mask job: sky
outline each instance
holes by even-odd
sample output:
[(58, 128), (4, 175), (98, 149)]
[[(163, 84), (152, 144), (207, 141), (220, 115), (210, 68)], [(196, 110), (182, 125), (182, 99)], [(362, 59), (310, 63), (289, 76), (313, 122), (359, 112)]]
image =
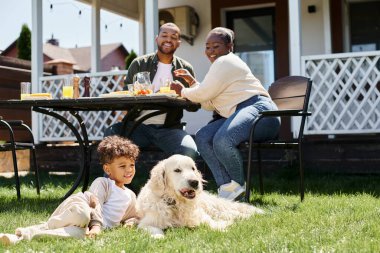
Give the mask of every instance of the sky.
[[(42, 0), (43, 10), (43, 41), (44, 43), (53, 36), (59, 41), (59, 45), (65, 48), (84, 47), (91, 46), (91, 6), (72, 0)], [(4, 50), (13, 42), (18, 38), (23, 24), (27, 24), (30, 30), (33, 32), (31, 20), (31, 4), (33, 0), (1, 0), (0, 17), (1, 17), (0, 26), (0, 51)], [(137, 54), (139, 51), (139, 33), (138, 22), (133, 20), (122, 17), (107, 11), (101, 11), (100, 29), (101, 33), (100, 39), (102, 44), (107, 44), (121, 42), (129, 52), (132, 48)], [(81, 15), (78, 14), (81, 10)], [(49, 7), (53, 5), (52, 9)]]

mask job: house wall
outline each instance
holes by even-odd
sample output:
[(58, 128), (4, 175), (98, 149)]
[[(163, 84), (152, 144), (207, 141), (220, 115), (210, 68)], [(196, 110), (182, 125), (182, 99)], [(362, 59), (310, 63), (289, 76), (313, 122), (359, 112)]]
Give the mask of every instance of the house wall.
[(10, 49), (6, 54), (2, 54), (4, 55), (2, 56), (13, 57), (17, 58), (18, 50), (16, 46), (12, 48), (10, 48)]
[(118, 49), (113, 51), (102, 59), (101, 62), (101, 70), (104, 71), (108, 71), (112, 70), (113, 67), (119, 67), (120, 70), (124, 70), (125, 68), (125, 59), (126, 55), (119, 47)]
[[(319, 0), (301, 0), (301, 27), (302, 39), (301, 43), (302, 47), (301, 55), (311, 55), (320, 54), (331, 53), (329, 42), (324, 42), (327, 38), (329, 41), (329, 32), (331, 31), (325, 31), (325, 25), (329, 25), (329, 19), (325, 19), (324, 15), (330, 15), (325, 11), (329, 9), (325, 5), (329, 5), (329, 1)], [(316, 10), (314, 13), (308, 13), (308, 6), (315, 6)], [(328, 32), (328, 34), (324, 33)], [(328, 38), (325, 37), (328, 36)]]

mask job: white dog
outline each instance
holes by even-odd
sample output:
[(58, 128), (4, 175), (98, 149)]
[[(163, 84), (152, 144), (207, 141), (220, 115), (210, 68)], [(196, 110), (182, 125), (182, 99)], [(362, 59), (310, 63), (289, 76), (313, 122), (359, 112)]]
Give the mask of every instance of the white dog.
[(138, 227), (147, 230), (154, 237), (159, 238), (164, 236), (164, 229), (172, 227), (194, 227), (205, 224), (213, 229), (222, 231), (236, 219), (241, 218), (247, 218), (256, 213), (263, 214), (262, 210), (247, 204), (229, 201), (203, 191), (203, 179), (194, 162), (191, 158), (181, 155), (174, 155), (160, 162), (151, 170), (150, 178), (137, 197), (137, 208), (141, 218)]

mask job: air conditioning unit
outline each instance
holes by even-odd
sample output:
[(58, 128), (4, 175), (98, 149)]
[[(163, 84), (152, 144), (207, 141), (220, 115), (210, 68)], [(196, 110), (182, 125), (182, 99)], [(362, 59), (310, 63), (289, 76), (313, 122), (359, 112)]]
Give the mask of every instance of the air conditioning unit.
[(193, 46), (193, 41), (196, 36), (199, 25), (199, 17), (193, 8), (189, 6), (180, 6), (178, 7), (168, 8), (159, 10), (159, 24), (160, 26), (166, 23), (171, 22), (176, 24), (180, 28), (181, 32), (181, 37)]

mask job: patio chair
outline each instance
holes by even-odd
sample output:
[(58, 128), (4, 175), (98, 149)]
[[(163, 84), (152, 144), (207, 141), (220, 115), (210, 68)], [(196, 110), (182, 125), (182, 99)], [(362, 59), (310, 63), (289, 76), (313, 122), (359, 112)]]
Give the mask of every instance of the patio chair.
[[(34, 138), (30, 127), (24, 124), (22, 120), (4, 120), (0, 115), (0, 126), (8, 130), (9, 136), (9, 140), (4, 143), (0, 144), (0, 151), (11, 151), (13, 163), (17, 195), (18, 200), (22, 199), (21, 198), (20, 187), (20, 181), (18, 171), (17, 158), (16, 154), (16, 150), (29, 149), (32, 157), (32, 163), (34, 168), (35, 174), (35, 183), (38, 196), (40, 193), (39, 172), (36, 160), (36, 154), (35, 149)], [(30, 142), (19, 142), (15, 141), (14, 132), (13, 128), (21, 128), (26, 129), (29, 134), (30, 138)]]
[[(246, 193), (245, 197), (247, 202), (249, 203), (251, 183), (252, 157), (253, 148), (257, 150), (258, 169), (260, 189), (260, 193), (264, 195), (262, 170), (261, 161), (261, 149), (273, 149), (298, 150), (300, 185), (300, 192), (301, 202), (304, 198), (304, 183), (303, 154), (302, 146), (303, 142), (303, 135), (306, 118), (312, 114), (308, 110), (309, 98), (312, 84), (311, 80), (308, 78), (300, 76), (287, 76), (276, 81), (270, 86), (269, 91), (271, 97), (276, 104), (279, 110), (277, 111), (268, 111), (262, 112), (259, 118), (252, 126), (250, 134), (247, 173), (247, 178)], [(277, 138), (272, 140), (268, 140), (260, 142), (255, 142), (253, 139), (255, 129), (258, 123), (265, 118), (270, 117), (294, 117), (300, 117), (300, 127), (298, 133), (298, 137), (289, 140), (285, 140)]]

